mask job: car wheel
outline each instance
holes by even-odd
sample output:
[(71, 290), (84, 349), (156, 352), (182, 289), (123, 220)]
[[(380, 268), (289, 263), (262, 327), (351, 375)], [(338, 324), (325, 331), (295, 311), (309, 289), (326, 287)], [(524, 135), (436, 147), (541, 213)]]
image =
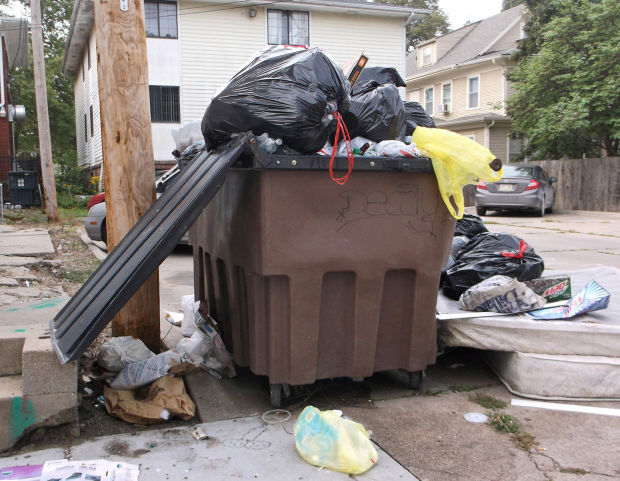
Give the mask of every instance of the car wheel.
[(539, 217), (543, 217), (545, 213), (545, 197), (543, 196), (539, 207), (537, 210), (537, 216)]
[(487, 211), (488, 210), (484, 207), (482, 207), (476, 206), (476, 212), (478, 216), (482, 216), (486, 215)]
[(107, 244), (107, 232), (105, 219), (102, 223), (101, 230), (101, 237), (103, 242)]

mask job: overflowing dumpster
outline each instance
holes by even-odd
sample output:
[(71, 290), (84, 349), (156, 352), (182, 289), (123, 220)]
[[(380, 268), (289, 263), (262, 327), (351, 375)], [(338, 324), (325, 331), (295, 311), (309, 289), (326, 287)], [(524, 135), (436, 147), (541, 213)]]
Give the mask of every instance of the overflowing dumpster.
[[(278, 405), (286, 386), (307, 384), (319, 379), (339, 377), (363, 378), (384, 370), (403, 369), (411, 373), (412, 382), (420, 381), (420, 372), (435, 361), (436, 343), (435, 307), (441, 269), (448, 255), (455, 223), (442, 201), (429, 158), (358, 157), (354, 174), (343, 187), (331, 182), (327, 173), (329, 158), (316, 155), (269, 155), (253, 144), (249, 153), (230, 170), (226, 181), (189, 231), (194, 250), (195, 298), (209, 301), (210, 314), (218, 321), (223, 339), (239, 366), (249, 366), (253, 373), (270, 377), (272, 403)], [(335, 158), (335, 167), (344, 169), (347, 158)]]

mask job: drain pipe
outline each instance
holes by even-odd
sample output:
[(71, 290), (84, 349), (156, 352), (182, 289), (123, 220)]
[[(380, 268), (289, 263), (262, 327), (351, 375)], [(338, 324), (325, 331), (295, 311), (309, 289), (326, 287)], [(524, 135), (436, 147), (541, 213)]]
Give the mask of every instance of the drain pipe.
[[(3, 54), (0, 63), (0, 117), (6, 117), (7, 114), (5, 104), (5, 73), (4, 58)], [(0, 38), (0, 45), (4, 40)]]

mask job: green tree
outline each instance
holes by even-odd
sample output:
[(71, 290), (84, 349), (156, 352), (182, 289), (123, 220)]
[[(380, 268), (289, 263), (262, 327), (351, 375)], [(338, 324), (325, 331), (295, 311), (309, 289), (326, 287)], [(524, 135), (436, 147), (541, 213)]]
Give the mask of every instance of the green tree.
[(524, 0), (503, 0), (502, 3), (502, 11), (507, 10), (516, 6), (520, 5), (524, 3)]
[[(65, 44), (71, 17), (73, 5), (72, 0), (43, 0), (41, 4), (42, 15), (47, 94), (53, 155), (54, 159), (66, 158), (68, 153), (75, 152), (75, 132), (73, 80), (63, 75), (61, 70)], [(32, 52), (30, 52), (31, 63), (28, 67), (14, 70), (11, 91), (13, 102), (25, 105), (27, 113), (26, 121), (22, 124), (17, 124), (16, 135), (18, 142), (19, 150), (28, 151), (38, 151), (38, 136), (32, 60)], [(22, 4), (26, 5), (26, 1), (22, 0)]]
[(509, 112), (513, 119), (513, 133), (525, 140), (525, 154), (538, 158), (552, 158), (609, 155), (619, 155), (620, 128), (620, 3), (615, 0), (551, 0), (544, 2), (527, 1), (528, 5), (532, 4), (532, 19), (527, 23), (528, 43), (520, 45), (517, 68), (509, 75), (516, 93), (508, 99)]
[(423, 18), (407, 26), (407, 47), (415, 47), (420, 43), (440, 35), (446, 34), (450, 31), (450, 27), (447, 15), (438, 7), (438, 0), (380, 0), (381, 3), (385, 3), (422, 9), (427, 9), (432, 12)]

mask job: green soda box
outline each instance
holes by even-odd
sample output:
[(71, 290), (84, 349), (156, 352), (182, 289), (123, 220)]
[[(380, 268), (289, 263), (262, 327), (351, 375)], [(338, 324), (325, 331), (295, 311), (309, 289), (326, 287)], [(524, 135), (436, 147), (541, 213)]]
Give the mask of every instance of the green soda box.
[(537, 294), (545, 298), (550, 302), (565, 300), (571, 298), (571, 286), (570, 277), (566, 275), (562, 275), (558, 276), (551, 276), (525, 281), (525, 284)]

